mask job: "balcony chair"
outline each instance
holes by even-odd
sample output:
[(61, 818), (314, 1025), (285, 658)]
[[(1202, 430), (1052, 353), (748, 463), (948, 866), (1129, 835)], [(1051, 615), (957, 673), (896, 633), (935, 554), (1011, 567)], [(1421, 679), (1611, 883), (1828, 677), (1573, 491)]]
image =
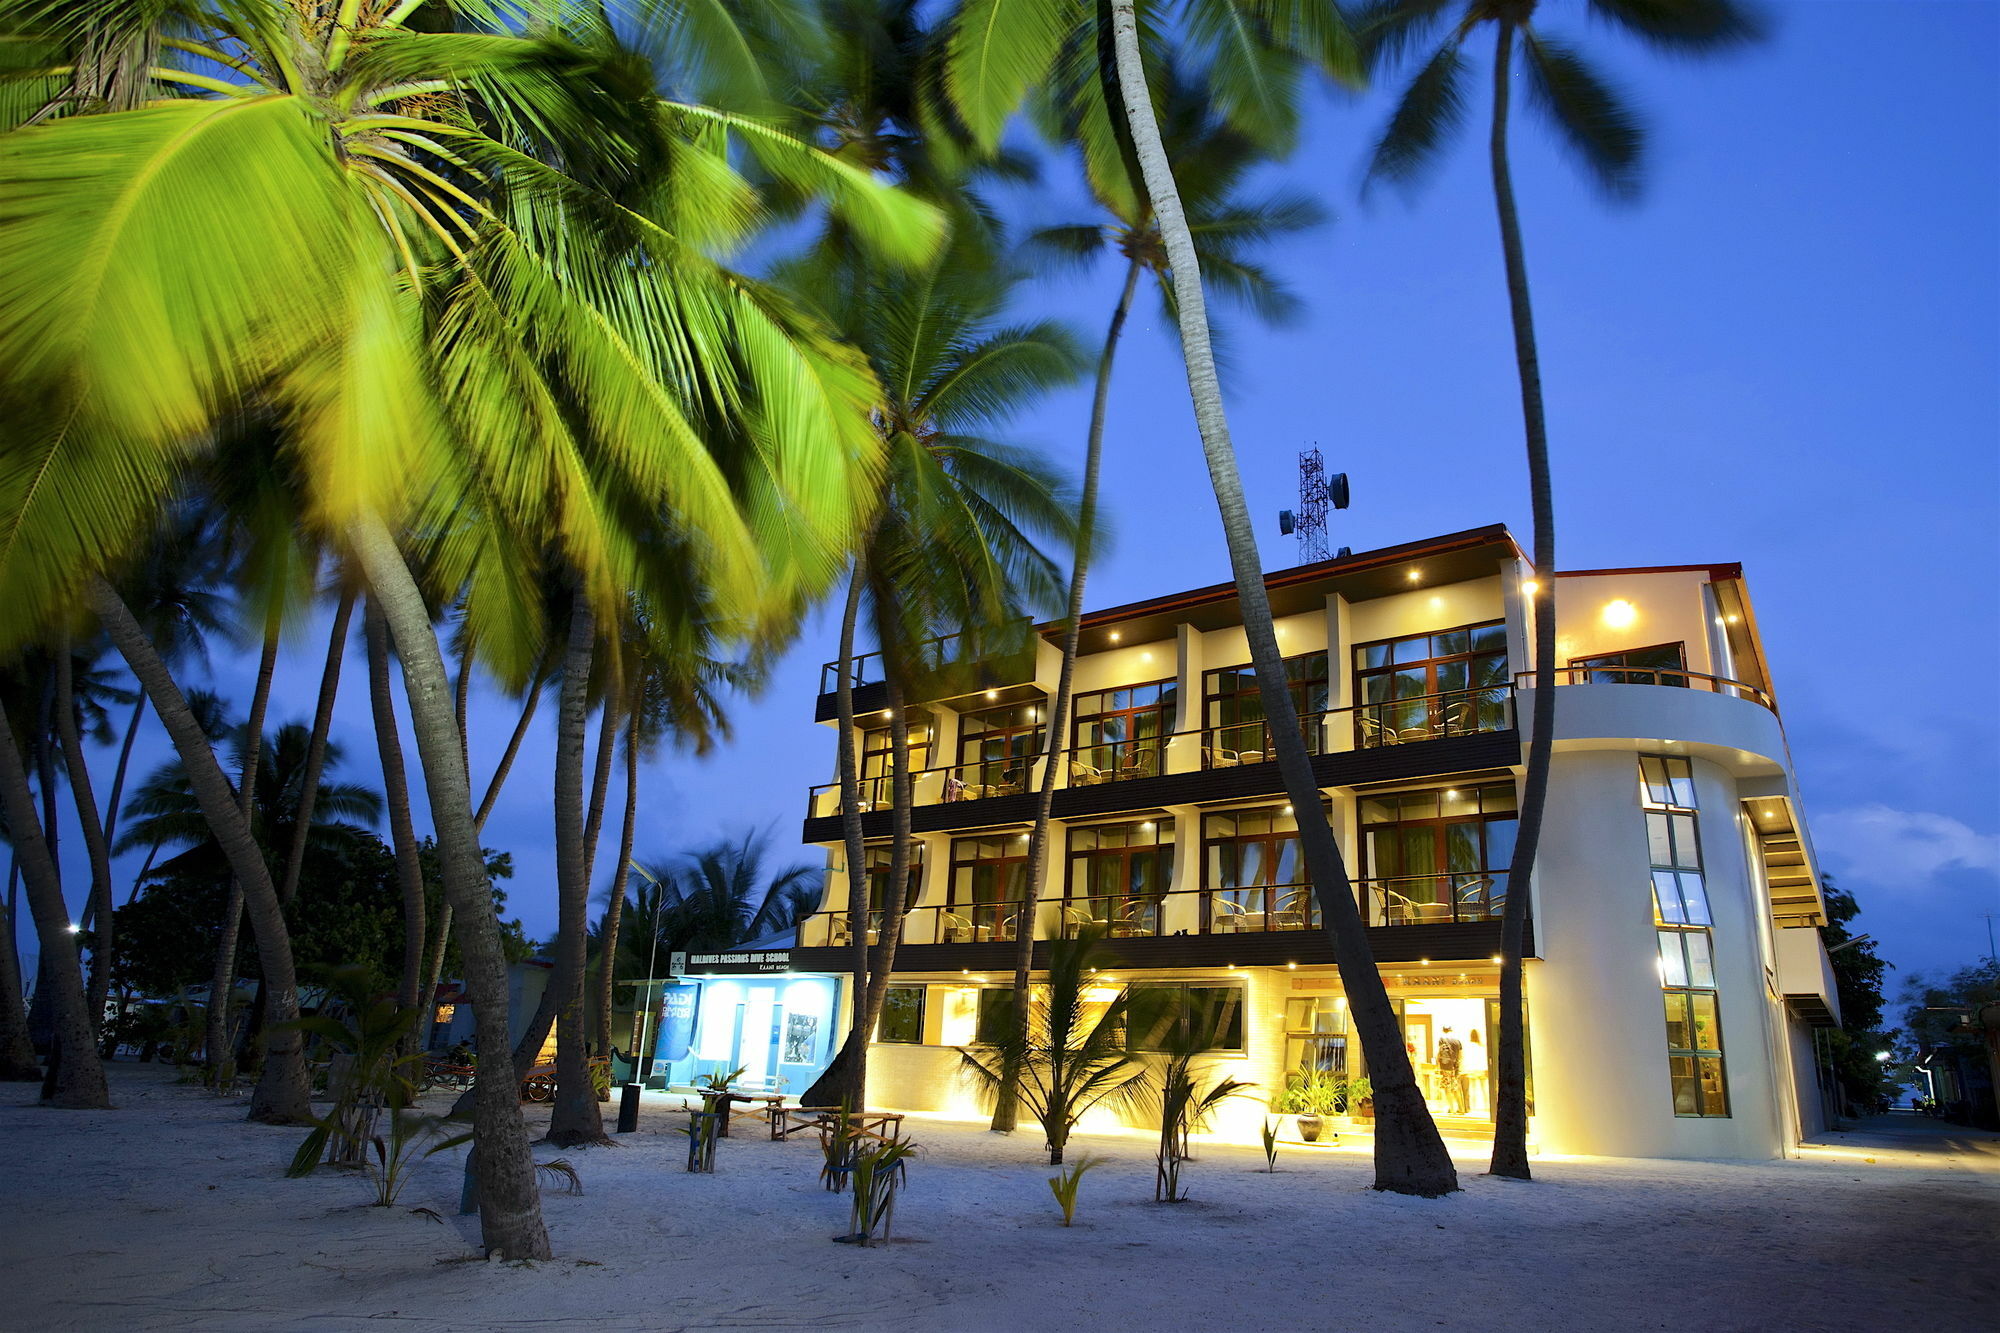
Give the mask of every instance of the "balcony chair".
[(940, 932), (945, 943), (960, 943), (972, 941), (974, 935), (973, 926), (969, 919), (956, 913), (947, 911), (940, 914)]
[(1122, 780), (1156, 775), (1157, 766), (1157, 755), (1152, 749), (1139, 749), (1131, 752), (1122, 760), (1116, 776)]
[(1073, 906), (1064, 906), (1063, 911), (1063, 924), (1065, 936), (1072, 935), (1075, 931), (1088, 927), (1102, 927), (1109, 930), (1113, 924), (1110, 920), (1096, 916), (1086, 909)]
[(1213, 933), (1240, 933), (1250, 929), (1251, 914), (1245, 905), (1235, 900), (1219, 897), (1212, 900), (1212, 914), (1210, 928)]
[(1357, 714), (1356, 720), (1359, 733), (1359, 741), (1362, 748), (1370, 748), (1396, 743), (1397, 735), (1395, 731), (1384, 724), (1380, 718), (1366, 713)]
[(1305, 929), (1310, 922), (1313, 905), (1312, 890), (1303, 888), (1294, 890), (1283, 899), (1275, 917), (1273, 929), (1290, 930)]
[(1204, 767), (1211, 769), (1238, 766), (1242, 761), (1240, 754), (1236, 751), (1217, 746), (1203, 747), (1202, 754)]
[(1069, 786), (1099, 785), (1111, 779), (1111, 774), (1105, 770), (1101, 770), (1078, 760), (1070, 760), (1069, 765)]

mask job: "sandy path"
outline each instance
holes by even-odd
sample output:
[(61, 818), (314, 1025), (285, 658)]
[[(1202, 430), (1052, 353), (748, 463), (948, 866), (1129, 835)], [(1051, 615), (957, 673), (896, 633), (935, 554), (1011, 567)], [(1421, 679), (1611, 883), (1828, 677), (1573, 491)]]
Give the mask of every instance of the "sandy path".
[[(334, 1173), (288, 1182), (280, 1174), (300, 1133), (242, 1123), (240, 1103), (218, 1102), (143, 1065), (114, 1067), (118, 1112), (55, 1112), (32, 1106), (33, 1086), (0, 1085), (0, 1329), (330, 1330), (392, 1324), (415, 1330), (499, 1328), (1024, 1330), (1325, 1329), (1996, 1330), (2000, 1320), (2000, 1138), (1907, 1120), (1874, 1122), (1789, 1162), (1736, 1164), (1546, 1159), (1534, 1185), (1485, 1180), (1468, 1158), (1462, 1195), (1435, 1202), (1372, 1194), (1360, 1154), (1286, 1149), (1269, 1176), (1256, 1149), (1212, 1146), (1184, 1170), (1194, 1199), (1172, 1208), (1153, 1205), (1150, 1145), (1139, 1137), (1085, 1136), (1076, 1147), (1113, 1159), (1085, 1180), (1076, 1228), (1063, 1230), (1031, 1138), (912, 1119), (912, 1135), (927, 1148), (897, 1209), (898, 1244), (861, 1253), (827, 1239), (845, 1228), (847, 1203), (818, 1187), (816, 1147), (743, 1136), (721, 1144), (715, 1176), (685, 1174), (678, 1117), (656, 1106), (621, 1147), (569, 1154), (586, 1181), (582, 1197), (550, 1193), (544, 1206), (560, 1260), (537, 1266), (479, 1263), (470, 1219), (456, 1218), (457, 1154), (423, 1163), (396, 1211), (365, 1207), (366, 1184)], [(446, 1215), (443, 1226), (406, 1211), (421, 1204)]]

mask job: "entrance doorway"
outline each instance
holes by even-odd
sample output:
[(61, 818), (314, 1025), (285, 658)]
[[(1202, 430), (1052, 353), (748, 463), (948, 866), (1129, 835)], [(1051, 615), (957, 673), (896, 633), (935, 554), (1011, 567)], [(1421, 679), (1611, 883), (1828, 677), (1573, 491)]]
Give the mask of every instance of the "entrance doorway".
[(1492, 1113), (1491, 1077), (1492, 1001), (1476, 997), (1423, 997), (1401, 1001), (1405, 1040), (1420, 1088), (1434, 1116), (1490, 1120)]

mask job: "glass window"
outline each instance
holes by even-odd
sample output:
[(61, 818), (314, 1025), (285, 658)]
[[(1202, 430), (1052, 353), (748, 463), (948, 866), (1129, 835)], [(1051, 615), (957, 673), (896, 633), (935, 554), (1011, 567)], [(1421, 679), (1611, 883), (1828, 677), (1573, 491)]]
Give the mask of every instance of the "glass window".
[(1504, 622), (1494, 621), (1379, 643), (1358, 645), (1353, 651), (1358, 746), (1380, 745), (1495, 730), (1508, 725), (1506, 701), (1509, 680)]
[(974, 1038), (976, 1044), (994, 1045), (1007, 1038), (1014, 1030), (1014, 996), (1011, 988), (989, 987), (979, 990), (978, 1014)]
[(1046, 725), (1042, 702), (1038, 700), (966, 713), (959, 718), (958, 771), (951, 775), (962, 783), (981, 788), (979, 795), (1004, 795), (1025, 791), (1029, 764), (1039, 753)]
[(949, 942), (984, 942), (1017, 940), (1016, 925), (1030, 896), (1027, 891), (1028, 836), (1021, 833), (1002, 833), (951, 841), (951, 878), (944, 935)]
[[(1240, 762), (1253, 754), (1258, 760), (1270, 758), (1270, 739), (1263, 723), (1266, 716), (1253, 665), (1246, 664), (1205, 673), (1204, 680), (1204, 745), (1210, 749), (1210, 764)], [(1294, 710), (1299, 714), (1309, 752), (1321, 752), (1322, 729), (1315, 720), (1329, 707), (1328, 655), (1324, 651), (1285, 658), (1284, 666)]]
[(1309, 996), (1288, 998), (1285, 1011), (1286, 1054), (1284, 1068), (1290, 1070), (1309, 1067), (1326, 1072), (1344, 1072), (1347, 1066), (1346, 1051), (1348, 1028), (1347, 1004), (1344, 996)]
[(1642, 803), (1650, 808), (1664, 809), (1697, 810), (1696, 796), (1689, 759), (1677, 756), (1642, 756), (1640, 760)]
[(1152, 776), (1163, 772), (1163, 748), (1174, 729), (1178, 695), (1177, 681), (1169, 679), (1144, 684), (1078, 695), (1072, 728), (1071, 785), (1087, 785), (1133, 777)]
[(1362, 888), (1365, 917), (1372, 926), (1476, 920), (1498, 916), (1504, 908), (1506, 877), (1511, 863), (1517, 829), (1516, 796), (1512, 782), (1366, 795), (1359, 800), (1362, 829)]
[(1319, 923), (1318, 909), (1300, 857), (1296, 819), (1281, 806), (1215, 813), (1204, 818), (1202, 880), (1205, 930), (1214, 933), (1314, 928)]
[(922, 1043), (926, 988), (921, 986), (890, 987), (886, 992), (876, 1031), (876, 1041), (885, 1043), (918, 1044)]
[(1064, 930), (1067, 935), (1086, 925), (1100, 926), (1114, 936), (1152, 936), (1160, 933), (1164, 897), (1172, 885), (1174, 846), (1174, 820), (1160, 819), (1074, 828), (1069, 833), (1069, 862), (1064, 901)]
[[(1137, 983), (1128, 989), (1135, 1018), (1127, 1035), (1132, 1049), (1153, 1050), (1164, 1048), (1168, 1035), (1175, 1034), (1194, 1042), (1199, 1050), (1243, 1051), (1244, 988), (1240, 984), (1195, 982)], [(1169, 1027), (1143, 1020), (1148, 1014), (1163, 1016)]]
[[(889, 806), (892, 800), (891, 730), (886, 724), (867, 728), (861, 732), (860, 754), (861, 798), (864, 809)], [(909, 768), (913, 774), (928, 767), (930, 752), (930, 725), (913, 714), (908, 723)]]
[(1571, 668), (1586, 668), (1581, 683), (1630, 683), (1685, 687), (1689, 684), (1683, 643), (1677, 642), (1572, 659)]
[(1690, 761), (1674, 756), (1643, 756), (1640, 760), (1641, 793), (1646, 819), (1657, 932), (1658, 964), (1662, 988), (1673, 1102), (1676, 1116), (1723, 1117), (1729, 1114), (1711, 930), (1712, 920), (1703, 879)]

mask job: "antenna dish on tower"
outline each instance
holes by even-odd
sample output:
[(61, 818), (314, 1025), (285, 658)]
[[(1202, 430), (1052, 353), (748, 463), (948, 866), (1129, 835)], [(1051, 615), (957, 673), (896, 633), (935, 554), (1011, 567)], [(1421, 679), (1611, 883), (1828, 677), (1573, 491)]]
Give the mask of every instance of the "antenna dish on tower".
[(1327, 543), (1327, 508), (1347, 509), (1350, 497), (1348, 479), (1345, 473), (1326, 476), (1321, 451), (1315, 446), (1299, 453), (1299, 507), (1296, 512), (1288, 510), (1279, 512), (1281, 533), (1298, 535), (1302, 563), (1314, 563), (1329, 559)]

